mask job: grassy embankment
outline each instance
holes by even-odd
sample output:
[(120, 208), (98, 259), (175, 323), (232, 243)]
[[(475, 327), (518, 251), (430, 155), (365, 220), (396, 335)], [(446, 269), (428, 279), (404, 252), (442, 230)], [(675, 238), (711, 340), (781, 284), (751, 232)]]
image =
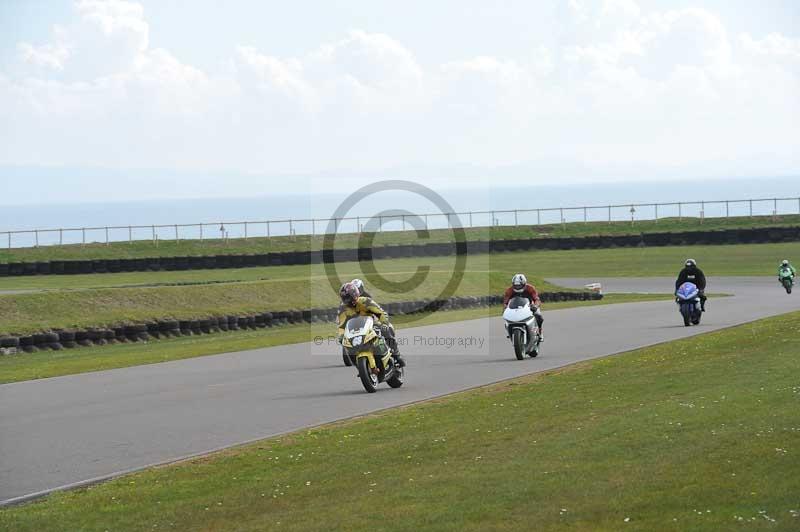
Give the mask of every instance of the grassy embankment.
[[(330, 289), (322, 266), (305, 266), (176, 272), (165, 272), (14, 278), (0, 279), (0, 289), (106, 286), (170, 282), (193, 282), (239, 280), (243, 282), (181, 286), (165, 286), (68, 290), (0, 296), (0, 332), (26, 333), (49, 328), (67, 328), (164, 318), (190, 319), (210, 315), (239, 314), (262, 311), (334, 306), (338, 296)], [(463, 281), (456, 295), (482, 295), (501, 292), (513, 273), (524, 270), (543, 291), (557, 289), (541, 279), (552, 276), (568, 277), (643, 276), (675, 275), (689, 252), (709, 275), (773, 275), (780, 258), (800, 255), (800, 243), (778, 244), (558, 251), (503, 253), (469, 257)], [(435, 297), (450, 279), (454, 257), (387, 259), (375, 263), (381, 273), (393, 281), (407, 280), (420, 265), (428, 266), (431, 272), (424, 283), (415, 289), (391, 293), (375, 289), (374, 294), (379, 301), (385, 302)], [(372, 284), (357, 262), (336, 266), (342, 279), (360, 276)]]
[[(59, 246), (43, 246), (39, 248), (0, 248), (0, 263), (7, 262), (87, 259), (108, 259), (231, 254), (253, 254), (269, 252), (322, 249), (322, 236), (297, 235), (293, 237), (231, 239), (226, 242), (218, 239), (202, 240), (159, 241), (157, 246), (147, 241), (78, 244)], [(658, 221), (616, 222), (611, 223), (601, 222), (510, 226), (465, 228), (467, 240), (512, 239), (630, 234), (763, 227), (780, 227), (800, 225), (800, 215), (788, 215), (775, 218), (769, 216), (718, 218), (708, 218), (701, 222), (698, 218), (666, 218)], [(428, 238), (421, 241), (414, 231), (396, 231), (376, 233), (374, 237), (374, 246), (432, 242), (449, 242), (453, 239), (451, 230), (431, 230)], [(341, 234), (336, 241), (337, 247), (346, 248), (358, 247), (359, 234)]]
[(800, 419), (798, 375), (800, 366), (800, 312), (589, 362), (358, 419), (291, 434), (177, 464), (130, 475), (86, 489), (53, 494), (42, 501), (0, 511), (0, 529), (20, 531), (59, 530), (299, 530), (430, 530), (455, 531), (518, 530), (668, 531), (797, 530), (800, 525)]
[[(335, 332), (332, 324), (299, 324), (268, 329), (228, 332), (210, 335), (164, 339), (147, 343), (109, 345), (85, 349), (49, 351), (0, 357), (0, 384), (14, 382), (178, 360), (202, 356), (270, 347), (295, 343), (310, 342), (317, 336), (327, 337)], [(449, 322), (500, 316), (502, 311), (500, 306), (446, 311), (410, 317), (398, 316), (392, 320), (400, 330), (415, 327)], [(548, 310), (553, 310), (578, 306), (584, 307), (610, 304), (659, 300), (666, 296), (640, 294), (612, 294), (599, 301), (577, 302), (563, 302), (548, 304)], [(338, 356), (338, 351), (333, 350), (331, 356)]]

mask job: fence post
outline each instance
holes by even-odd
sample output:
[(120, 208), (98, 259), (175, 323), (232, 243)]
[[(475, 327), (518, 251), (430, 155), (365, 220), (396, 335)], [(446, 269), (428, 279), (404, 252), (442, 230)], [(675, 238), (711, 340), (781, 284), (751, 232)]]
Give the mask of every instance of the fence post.
[(469, 213), (469, 223), (471, 229), (473, 226), (473, 214), (471, 210)]
[(59, 229), (59, 245), (63, 245), (63, 228), (61, 229)]
[(109, 231), (108, 227), (105, 227), (105, 232), (106, 244), (107, 246), (110, 244), (109, 241)]
[(729, 216), (729, 201), (726, 200), (725, 202), (726, 210), (726, 218), (730, 217)]
[(129, 245), (132, 245), (132, 227), (130, 226), (128, 226), (129, 240)]
[(541, 210), (539, 209), (537, 209), (537, 225), (541, 225)]
[(200, 241), (202, 242), (204, 238), (203, 229), (203, 223), (199, 224), (199, 231)]
[(424, 217), (425, 221), (425, 226), (426, 232), (429, 228), (428, 223), (428, 216), (426, 213)]
[(518, 212), (515, 208), (514, 212), (515, 226), (518, 226)]
[(36, 230), (35, 231), (35, 247), (38, 248), (39, 246), (39, 240), (38, 235), (39, 237), (39, 233), (38, 229)]
[(609, 204), (608, 209), (608, 222), (611, 223), (612, 221), (612, 208)]
[(175, 231), (175, 238), (177, 244), (180, 240), (179, 239), (179, 231), (178, 226), (176, 223), (174, 227)]
[(753, 199), (749, 200), (749, 215), (751, 219), (753, 216)]
[(86, 232), (85, 228), (82, 228), (82, 246), (85, 245), (86, 241)]
[(10, 230), (7, 234), (8, 242), (8, 248), (10, 251), (11, 247), (11, 233)]
[(704, 201), (701, 201), (700, 220), (701, 225), (704, 221), (705, 210), (704, 205)]
[(774, 216), (777, 216), (777, 198), (774, 198), (773, 203), (774, 206), (773, 213)]
[(402, 232), (406, 230), (405, 223), (405, 215), (401, 215)]
[(248, 238), (248, 222), (244, 222), (244, 239), (247, 240)]
[(356, 233), (361, 235), (362, 229), (360, 222), (360, 216), (357, 216), (356, 219), (357, 224), (356, 229)]
[(491, 211), (491, 227), (495, 227), (496, 223), (495, 212), (493, 211)]
[(682, 205), (679, 201), (678, 205), (678, 209), (679, 219), (680, 222), (682, 219)]
[(156, 235), (155, 226), (153, 225), (151, 226), (152, 234), (152, 243), (155, 244), (156, 242)]
[(655, 214), (655, 222), (657, 225), (659, 216), (658, 213), (658, 204), (654, 204)]
[(560, 215), (562, 227), (563, 230), (565, 227), (564, 209), (562, 208), (560, 208)]
[(291, 236), (294, 236), (293, 222), (292, 219), (289, 219), (289, 232)]
[(584, 206), (583, 208), (584, 220), (584, 224), (588, 223), (587, 222), (587, 207)]

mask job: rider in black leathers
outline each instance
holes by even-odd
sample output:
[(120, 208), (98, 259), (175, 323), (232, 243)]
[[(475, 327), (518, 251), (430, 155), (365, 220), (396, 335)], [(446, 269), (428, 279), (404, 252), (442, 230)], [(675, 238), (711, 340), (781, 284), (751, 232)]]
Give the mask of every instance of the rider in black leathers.
[(675, 291), (685, 282), (690, 282), (696, 285), (699, 291), (699, 296), (701, 300), (701, 310), (705, 312), (705, 303), (707, 299), (705, 295), (706, 283), (706, 278), (702, 270), (697, 267), (697, 262), (693, 259), (687, 259), (685, 263), (685, 267), (681, 270), (675, 283)]

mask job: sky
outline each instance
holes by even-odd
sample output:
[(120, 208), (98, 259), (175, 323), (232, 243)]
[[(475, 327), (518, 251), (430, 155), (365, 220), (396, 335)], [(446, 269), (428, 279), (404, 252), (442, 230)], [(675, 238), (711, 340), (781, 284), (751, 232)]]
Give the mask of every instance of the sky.
[(480, 183), (537, 184), (800, 175), (800, 4), (792, 0), (597, 0), (483, 1), (461, 0), (387, 2), (340, 0), (336, 2), (232, 1), (6, 0), (0, 4), (0, 205), (41, 201), (92, 201), (124, 192), (126, 198), (182, 197), (337, 190), (384, 177), (402, 177), (467, 187)]

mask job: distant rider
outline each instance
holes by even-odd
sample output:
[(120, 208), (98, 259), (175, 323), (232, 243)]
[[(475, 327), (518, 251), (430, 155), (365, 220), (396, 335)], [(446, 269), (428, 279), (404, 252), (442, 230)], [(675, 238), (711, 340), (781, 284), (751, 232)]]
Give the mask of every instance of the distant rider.
[(684, 267), (679, 274), (675, 284), (675, 292), (683, 283), (690, 282), (697, 286), (701, 303), (701, 311), (705, 312), (705, 303), (707, 299), (705, 295), (706, 281), (706, 277), (701, 269), (697, 267), (697, 262), (693, 259), (687, 259)]
[(789, 270), (793, 282), (796, 274), (796, 270), (790, 263), (787, 259), (784, 259), (778, 269), (779, 280), (782, 273)]
[(340, 290), (340, 297), (342, 302), (339, 308), (338, 323), (338, 339), (342, 338), (347, 321), (354, 316), (375, 316), (379, 319), (381, 333), (392, 350), (396, 363), (401, 367), (405, 367), (405, 362), (400, 354), (393, 326), (389, 323), (389, 316), (376, 302), (369, 297), (361, 296), (359, 290), (353, 282), (343, 284)]
[(511, 286), (505, 290), (504, 294), (503, 303), (504, 307), (507, 307), (510, 299), (519, 296), (527, 298), (531, 302), (539, 331), (539, 338), (541, 342), (544, 340), (542, 331), (543, 317), (541, 310), (541, 303), (538, 292), (533, 285), (528, 283), (526, 275), (519, 273), (513, 276)]
[(358, 278), (356, 278), (351, 281), (356, 287), (359, 291), (360, 296), (363, 297), (372, 298), (371, 294), (367, 291), (362, 280)]

